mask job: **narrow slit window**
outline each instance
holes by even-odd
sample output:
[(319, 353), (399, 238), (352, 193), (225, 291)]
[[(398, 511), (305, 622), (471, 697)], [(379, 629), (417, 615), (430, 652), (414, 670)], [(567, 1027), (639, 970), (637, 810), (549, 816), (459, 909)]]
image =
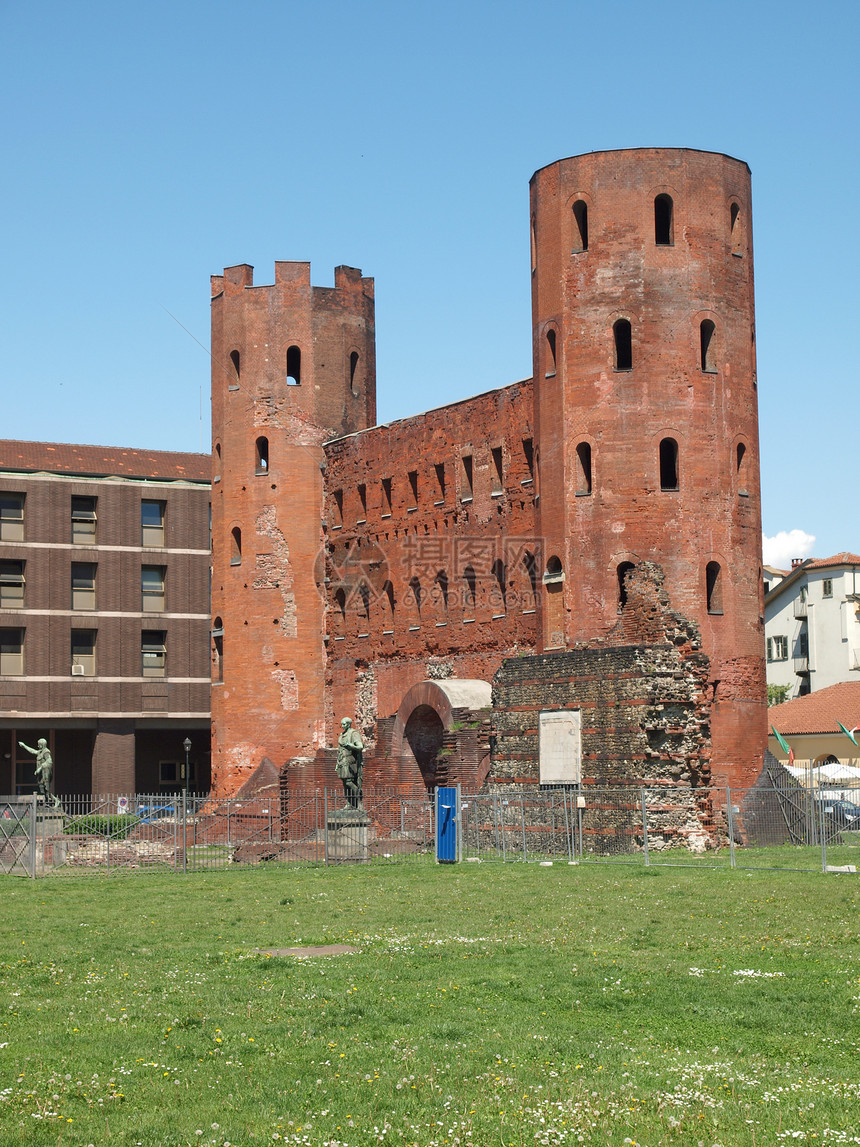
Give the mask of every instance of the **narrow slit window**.
[(529, 604), (533, 606), (536, 602), (537, 594), (537, 566), (535, 554), (527, 550), (524, 555), (523, 560), (523, 564), (528, 580), (531, 600)]
[(666, 491), (677, 490), (679, 485), (678, 478), (679, 474), (678, 459), (678, 442), (672, 438), (666, 438), (660, 441), (659, 453), (660, 489)]
[(448, 577), (446, 571), (438, 571), (436, 577), (435, 581), (438, 597), (441, 603), (443, 611), (447, 616), (449, 603)]
[(267, 437), (261, 436), (256, 439), (255, 448), (255, 475), (266, 475), (269, 470), (269, 443)]
[(223, 622), (221, 617), (215, 617), (211, 634), (212, 640), (213, 680), (217, 682), (223, 682), (224, 646), (224, 631)]
[(617, 569), (618, 599), (619, 608), (623, 609), (626, 605), (628, 600), (627, 579), (631, 571), (635, 568), (634, 563), (628, 561), (620, 563)]
[(361, 582), (359, 589), (359, 595), (361, 603), (361, 614), (364, 621), (369, 623), (370, 619), (370, 612), (371, 594), (370, 589), (366, 582)]
[(655, 198), (654, 205), (655, 231), (655, 244), (661, 246), (673, 246), (673, 200), (668, 194), (660, 194)]
[(632, 330), (630, 320), (620, 319), (613, 324), (615, 355), (615, 369), (619, 371), (632, 369)]
[(358, 351), (351, 351), (349, 358), (349, 383), (352, 394), (357, 395), (358, 392), (356, 388), (357, 384), (357, 373), (360, 357)]
[(586, 201), (578, 200), (573, 205), (572, 211), (574, 223), (573, 234), (572, 253), (581, 253), (588, 250), (588, 214)]
[(0, 541), (24, 541), (24, 505), (25, 495), (16, 493), (0, 493)]
[(288, 385), (293, 385), (297, 386), (301, 384), (301, 352), (299, 346), (293, 345), (288, 348), (286, 364), (287, 381)]
[(530, 438), (522, 440), (523, 455), (525, 460), (527, 472), (527, 478), (523, 481), (533, 481), (534, 477), (534, 457), (533, 440)]
[(409, 584), (412, 597), (415, 605), (416, 617), (420, 619), (421, 614), (422, 596), (422, 591), (420, 581), (418, 577), (413, 577)]
[(395, 598), (393, 586), (390, 580), (384, 583), (382, 597), (383, 604), (386, 608), (387, 614), (390, 620), (393, 621), (395, 609)]
[(467, 612), (473, 611), (476, 604), (476, 574), (473, 566), (467, 566), (464, 571), (463, 577), (466, 584), (465, 595), (465, 605)]
[(461, 496), (461, 500), (472, 500), (473, 494), (473, 457), (470, 455), (465, 455), (461, 457), (461, 483), (462, 489)]
[(410, 498), (409, 508), (413, 509), (417, 508), (418, 502), (418, 471), (410, 471), (408, 475)]
[(234, 350), (230, 352), (230, 360), (232, 368), (232, 372), (234, 381), (238, 382), (240, 375), (240, 352), (234, 349)]
[(732, 254), (739, 256), (743, 254), (743, 220), (740, 207), (737, 202), (732, 202), (730, 208), (730, 226), (731, 246)]
[(747, 475), (747, 449), (744, 443), (738, 443), (736, 449), (736, 475), (738, 491), (744, 493), (746, 492)]
[(592, 452), (590, 442), (580, 442), (576, 448), (576, 470), (577, 480), (576, 493), (585, 495), (592, 494)]
[(715, 323), (711, 320), (706, 319), (700, 323), (700, 363), (702, 372), (716, 373), (717, 369), (716, 356), (716, 346)]
[(381, 480), (382, 490), (382, 514), (389, 517), (392, 513), (392, 478), (384, 478)]
[(342, 526), (343, 522), (343, 489), (338, 489), (333, 492), (333, 498), (335, 510), (335, 526)]
[(707, 613), (712, 614), (723, 614), (722, 578), (720, 564), (712, 561), (707, 564), (706, 571), (706, 585)]
[(552, 327), (546, 331), (547, 355), (545, 377), (551, 377), (555, 376), (557, 369), (557, 355), (556, 332)]
[(503, 452), (502, 447), (496, 447), (491, 450), (493, 463), (493, 494), (500, 494), (504, 492), (503, 469)]
[(242, 558), (242, 547), (241, 528), (237, 526), (231, 530), (231, 553), (230, 562), (231, 566), (237, 566), (241, 564)]
[(445, 463), (437, 463), (435, 466), (435, 472), (439, 497), (439, 501), (444, 502), (446, 491), (446, 484)]
[(358, 491), (360, 510), (360, 516), (359, 523), (365, 522), (367, 517), (367, 493), (366, 484), (358, 484)]
[(505, 563), (501, 559), (497, 559), (493, 564), (492, 571), (495, 584), (494, 589), (494, 595), (495, 599), (493, 603), (494, 611), (505, 613), (507, 610), (507, 572)]

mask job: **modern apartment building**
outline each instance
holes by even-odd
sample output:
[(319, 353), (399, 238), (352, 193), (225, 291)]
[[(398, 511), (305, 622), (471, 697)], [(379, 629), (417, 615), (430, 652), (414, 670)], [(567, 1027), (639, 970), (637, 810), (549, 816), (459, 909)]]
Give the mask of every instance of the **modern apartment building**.
[(35, 790), (34, 759), (18, 742), (33, 746), (43, 736), (54, 757), (54, 787), (58, 794), (174, 791), (185, 786), (186, 740), (190, 740), (188, 782), (192, 791), (209, 789), (209, 517), (210, 457), (206, 455), (0, 440), (0, 793), (19, 794)]

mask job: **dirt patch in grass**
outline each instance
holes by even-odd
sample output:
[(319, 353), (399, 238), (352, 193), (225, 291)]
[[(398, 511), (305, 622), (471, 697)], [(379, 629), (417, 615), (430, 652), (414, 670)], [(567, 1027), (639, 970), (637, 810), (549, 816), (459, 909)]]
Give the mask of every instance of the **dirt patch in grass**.
[(281, 957), (291, 956), (300, 958), (330, 956), (359, 953), (360, 949), (356, 947), (342, 944), (333, 944), (331, 945), (324, 945), (300, 947), (263, 949), (256, 950), (261, 954), (270, 956)]

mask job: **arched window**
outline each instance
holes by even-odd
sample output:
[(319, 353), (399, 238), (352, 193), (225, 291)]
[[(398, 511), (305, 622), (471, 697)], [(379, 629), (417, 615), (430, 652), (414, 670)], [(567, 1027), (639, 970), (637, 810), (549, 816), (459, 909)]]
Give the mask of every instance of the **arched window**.
[(224, 631), (223, 622), (221, 617), (215, 617), (211, 634), (213, 646), (212, 654), (213, 662), (213, 679), (220, 682), (223, 681), (223, 649)]
[(370, 612), (371, 594), (370, 589), (366, 582), (362, 581), (359, 586), (359, 593), (361, 604), (361, 612), (363, 620), (369, 623), (370, 619)]
[(242, 547), (241, 528), (237, 526), (232, 528), (231, 533), (231, 553), (230, 562), (231, 566), (241, 565), (242, 556)]
[(591, 445), (587, 442), (580, 442), (576, 448), (576, 493), (585, 495), (592, 493), (592, 468)]
[(356, 351), (351, 351), (349, 358), (349, 381), (350, 387), (354, 395), (357, 395), (356, 384), (356, 375), (359, 362), (359, 353)]
[(463, 577), (466, 584), (465, 595), (465, 607), (467, 612), (473, 612), (476, 606), (476, 575), (473, 566), (467, 566), (464, 571)]
[(619, 564), (617, 568), (618, 598), (619, 609), (623, 609), (627, 603), (628, 598), (627, 587), (627, 578), (629, 573), (635, 568), (634, 563), (626, 561)]
[(700, 365), (703, 372), (713, 373), (717, 372), (716, 350), (715, 323), (707, 318), (700, 323)]
[(668, 194), (660, 194), (655, 198), (654, 205), (655, 231), (655, 245), (668, 246), (673, 245), (673, 200)]
[(390, 620), (393, 623), (395, 608), (395, 597), (392, 582), (389, 580), (384, 583), (382, 593), (382, 599), (383, 607), (386, 613), (386, 620)]
[(234, 380), (238, 382), (240, 375), (240, 353), (237, 349), (230, 352), (230, 358)]
[(528, 580), (531, 598), (529, 603), (529, 608), (533, 607), (536, 603), (537, 593), (537, 568), (535, 554), (527, 550), (523, 557), (523, 564)]
[(411, 594), (415, 604), (416, 615), (420, 620), (422, 600), (422, 592), (420, 579), (416, 576), (411, 579), (409, 583)]
[(289, 385), (301, 385), (301, 352), (298, 346), (293, 345), (288, 348), (286, 365), (287, 381)]
[(550, 556), (547, 562), (546, 567), (545, 582), (563, 580), (563, 570), (560, 558), (556, 556)]
[(660, 489), (666, 491), (679, 489), (678, 442), (673, 438), (666, 438), (660, 441), (659, 453)]
[(588, 226), (587, 203), (582, 200), (578, 200), (573, 204), (572, 211), (574, 224), (573, 231), (572, 253), (580, 253), (588, 250)]
[(493, 603), (494, 610), (498, 609), (502, 613), (507, 612), (507, 573), (505, 563), (500, 559), (496, 559), (493, 564), (492, 571), (495, 582), (494, 593), (495, 599)]
[(255, 474), (260, 475), (268, 474), (269, 462), (269, 445), (267, 437), (261, 436), (256, 439), (255, 448)]
[(222, 450), (220, 442), (215, 442), (215, 464), (216, 474), (220, 477), (221, 470), (222, 454)]
[(547, 350), (545, 377), (550, 377), (555, 376), (557, 368), (556, 337), (556, 330), (550, 327), (546, 332)]
[(707, 613), (712, 614), (723, 614), (723, 609), (721, 568), (719, 563), (712, 561), (707, 564), (706, 571), (706, 585)]
[(615, 370), (632, 370), (632, 330), (630, 321), (626, 319), (618, 319), (613, 325), (615, 356)]
[(746, 475), (747, 469), (746, 462), (747, 450), (744, 443), (738, 443), (736, 449), (736, 479), (739, 492), (746, 492), (745, 488), (747, 479)]
[(435, 585), (445, 614), (448, 613), (449, 602), (448, 579), (447, 575), (445, 571), (439, 571), (436, 576), (435, 581)]
[(743, 219), (740, 207), (737, 202), (732, 202), (730, 206), (730, 226), (731, 246), (732, 254), (740, 257), (743, 253)]
[(346, 596), (345, 591), (341, 586), (334, 592), (334, 601), (336, 609), (336, 617), (341, 623), (345, 622), (346, 612)]

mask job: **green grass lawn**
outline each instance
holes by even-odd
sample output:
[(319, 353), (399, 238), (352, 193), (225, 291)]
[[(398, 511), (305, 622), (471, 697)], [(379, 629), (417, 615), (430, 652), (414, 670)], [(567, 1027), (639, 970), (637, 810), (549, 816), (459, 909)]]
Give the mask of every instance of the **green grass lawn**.
[[(856, 922), (859, 886), (855, 876), (558, 864), (552, 866), (472, 864), (455, 867), (389, 863), (340, 868), (279, 868), (123, 878), (3, 879), (0, 1045), (0, 1144), (72, 1145), (299, 1144), (355, 1145), (686, 1144), (702, 1147), (794, 1143), (860, 1143), (860, 947)], [(355, 944), (358, 954), (301, 960), (257, 955), (256, 948), (335, 943)]]

